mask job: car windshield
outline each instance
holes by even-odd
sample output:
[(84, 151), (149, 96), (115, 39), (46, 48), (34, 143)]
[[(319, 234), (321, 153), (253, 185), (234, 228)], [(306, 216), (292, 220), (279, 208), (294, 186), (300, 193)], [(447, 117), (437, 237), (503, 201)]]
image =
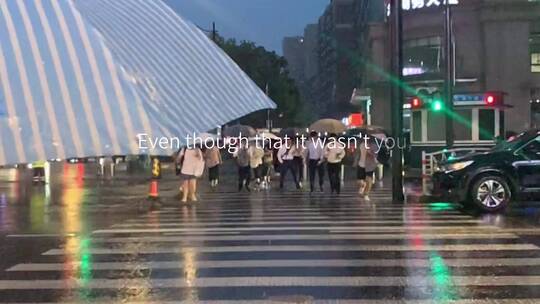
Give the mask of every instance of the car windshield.
[(506, 140), (500, 142), (492, 148), (491, 152), (503, 151), (507, 151), (512, 150), (516, 148), (524, 142), (530, 139), (531, 134), (528, 132), (524, 132), (518, 135), (512, 136)]

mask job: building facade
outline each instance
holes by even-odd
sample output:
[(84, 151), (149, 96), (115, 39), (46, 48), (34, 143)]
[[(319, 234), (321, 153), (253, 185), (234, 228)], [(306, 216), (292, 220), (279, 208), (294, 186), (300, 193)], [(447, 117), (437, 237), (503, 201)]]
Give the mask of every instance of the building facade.
[(301, 36), (297, 36), (293, 37), (285, 37), (282, 44), (283, 50), (283, 55), (286, 59), (288, 63), (287, 69), (290, 76), (293, 79), (299, 84), (301, 82), (305, 79), (305, 61), (304, 38)]
[(351, 110), (350, 101), (351, 97), (351, 93), (355, 86), (356, 80), (354, 57), (357, 46), (357, 36), (354, 26), (355, 16), (354, 12), (355, 0), (332, 0), (319, 20), (318, 24), (319, 30), (318, 56), (319, 66), (319, 84), (318, 90), (319, 104), (327, 106), (324, 115), (328, 117), (340, 118), (348, 114)]
[[(517, 132), (533, 127), (540, 127), (540, 2), (524, 0), (451, 0), (453, 16), (452, 28), (454, 37), (452, 46), (455, 51), (455, 94), (472, 94), (496, 91), (504, 93), (504, 103), (510, 107), (505, 109), (504, 130)], [(403, 45), (404, 65), (403, 74), (408, 97), (420, 91), (426, 92), (441, 91), (444, 82), (446, 56), (445, 51), (444, 12), (443, 1), (420, 0), (416, 1), (404, 0), (403, 4), (404, 14), (403, 18), (404, 40)], [(365, 55), (369, 63), (363, 74), (362, 91), (368, 92), (372, 104), (371, 111), (372, 123), (390, 128), (390, 73), (390, 51), (389, 22), (376, 22), (367, 24), (368, 32), (367, 44), (369, 48)]]

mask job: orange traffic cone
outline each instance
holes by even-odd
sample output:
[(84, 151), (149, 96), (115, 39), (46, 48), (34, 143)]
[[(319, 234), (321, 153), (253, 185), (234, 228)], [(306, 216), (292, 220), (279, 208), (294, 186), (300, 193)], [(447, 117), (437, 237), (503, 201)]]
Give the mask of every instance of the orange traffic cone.
[(148, 197), (152, 199), (159, 199), (159, 188), (158, 181), (156, 180), (152, 180), (150, 186)]

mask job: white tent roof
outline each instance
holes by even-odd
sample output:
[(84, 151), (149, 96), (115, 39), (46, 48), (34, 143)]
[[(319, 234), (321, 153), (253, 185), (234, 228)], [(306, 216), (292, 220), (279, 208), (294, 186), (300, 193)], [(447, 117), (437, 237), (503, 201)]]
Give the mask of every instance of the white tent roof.
[(147, 134), (154, 138), (163, 136), (184, 138), (188, 134), (204, 132), (254, 111), (275, 107), (274, 103), (256, 86), (224, 52), (206, 37), (197, 27), (183, 19), (159, 0), (66, 0), (50, 1), (0, 0), (0, 164), (17, 163), (56, 158), (135, 153), (141, 152), (137, 144), (137, 134)]

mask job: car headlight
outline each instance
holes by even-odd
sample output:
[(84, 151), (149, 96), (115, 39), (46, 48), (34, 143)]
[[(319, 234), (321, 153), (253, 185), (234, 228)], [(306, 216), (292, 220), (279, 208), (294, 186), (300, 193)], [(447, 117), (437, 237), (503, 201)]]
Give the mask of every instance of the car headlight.
[(449, 172), (458, 171), (463, 169), (467, 167), (473, 163), (473, 161), (462, 161), (464, 162), (460, 162), (454, 163), (444, 166), (444, 170), (445, 172)]

